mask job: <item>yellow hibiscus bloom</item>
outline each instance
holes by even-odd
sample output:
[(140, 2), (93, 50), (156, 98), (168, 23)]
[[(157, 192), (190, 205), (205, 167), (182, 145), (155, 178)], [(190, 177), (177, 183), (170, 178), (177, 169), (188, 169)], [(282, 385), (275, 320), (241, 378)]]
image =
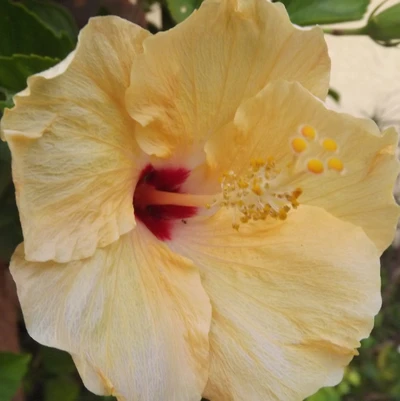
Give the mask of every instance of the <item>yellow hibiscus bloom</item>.
[(116, 17), (94, 18), (81, 33), (76, 51), (56, 67), (29, 79), (27, 89), (15, 97), (15, 107), (5, 112), (1, 127), (13, 155), (13, 174), (25, 242), (16, 249), (11, 264), (28, 331), (38, 342), (70, 352), (86, 386), (96, 394), (112, 394), (123, 401), (199, 401), (202, 396), (214, 401), (300, 401), (321, 387), (337, 384), (363, 338), (368, 337), (380, 305), (379, 256), (392, 240), (399, 212), (391, 194), (398, 168), (394, 153), (398, 137), (392, 129), (381, 134), (373, 122), (326, 110), (322, 102), (327, 93), (330, 64), (321, 29), (304, 30), (293, 27), (283, 6), (260, 0), (206, 0), (198, 11), (174, 29), (153, 36), (139, 27)]

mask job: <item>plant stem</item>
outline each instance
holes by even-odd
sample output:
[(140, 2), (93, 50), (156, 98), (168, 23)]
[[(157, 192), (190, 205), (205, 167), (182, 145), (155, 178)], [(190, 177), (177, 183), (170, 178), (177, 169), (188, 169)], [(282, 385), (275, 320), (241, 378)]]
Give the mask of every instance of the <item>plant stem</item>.
[(323, 29), (325, 34), (329, 34), (337, 36), (351, 36), (362, 35), (366, 35), (368, 34), (367, 30), (367, 26), (362, 26), (364, 27), (356, 28), (327, 28)]

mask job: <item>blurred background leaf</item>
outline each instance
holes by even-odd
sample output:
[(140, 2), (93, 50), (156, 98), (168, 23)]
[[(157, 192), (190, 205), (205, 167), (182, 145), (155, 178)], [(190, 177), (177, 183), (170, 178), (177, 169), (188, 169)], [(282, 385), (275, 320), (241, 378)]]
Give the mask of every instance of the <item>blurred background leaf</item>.
[(334, 390), (336, 389), (330, 388), (325, 388), (313, 396), (309, 397), (307, 401), (341, 401), (341, 398), (337, 391)]
[(74, 379), (67, 377), (60, 376), (62, 377), (52, 378), (45, 382), (44, 401), (76, 401), (80, 393), (80, 386)]
[(284, 4), (293, 23), (304, 26), (318, 24), (327, 24), (360, 20), (367, 10), (369, 4), (369, 0), (279, 0)]
[(57, 35), (54, 28), (48, 24), (33, 11), (28, 9), (23, 3), (18, 3), (5, 0), (0, 0), (0, 56), (11, 56), (15, 54), (32, 54), (62, 59), (74, 48), (75, 42), (61, 29)]
[(167, 0), (168, 8), (172, 16), (176, 23), (182, 22), (185, 19), (196, 9), (202, 4), (202, 0)]
[(60, 39), (65, 35), (69, 40), (73, 48), (77, 40), (78, 30), (77, 25), (72, 16), (65, 8), (54, 2), (39, 0), (23, 0), (22, 4), (42, 22), (42, 24), (52, 31), (54, 35)]
[(0, 352), (0, 401), (11, 401), (11, 400), (19, 387), (21, 383), (22, 377), (26, 374), (30, 360), (30, 355), (22, 354), (17, 354), (2, 352)]
[(0, 87), (0, 119), (2, 115), (5, 108), (9, 108), (13, 106), (12, 94), (8, 93), (5, 89)]
[(372, 15), (368, 22), (366, 29), (366, 33), (373, 39), (377, 41), (381, 41), (389, 44), (390, 45), (392, 41), (396, 41), (400, 40), (400, 3), (399, 3), (380, 12), (378, 11)]
[(0, 56), (0, 87), (12, 93), (16, 93), (22, 90), (26, 87), (26, 81), (29, 76), (52, 67), (60, 61), (58, 59), (45, 56), (20, 54), (15, 54), (11, 56)]
[(53, 375), (67, 375), (75, 372), (76, 370), (75, 366), (71, 357), (68, 353), (53, 348), (45, 347), (40, 348), (40, 353), (43, 369), (46, 374)]

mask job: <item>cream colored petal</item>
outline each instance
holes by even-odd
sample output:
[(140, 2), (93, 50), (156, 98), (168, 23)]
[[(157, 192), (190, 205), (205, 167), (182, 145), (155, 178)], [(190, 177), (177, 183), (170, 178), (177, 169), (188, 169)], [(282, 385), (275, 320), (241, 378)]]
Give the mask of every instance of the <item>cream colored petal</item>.
[(273, 4), (264, 0), (206, 0), (197, 12), (173, 29), (153, 36), (144, 42), (144, 52), (132, 70), (131, 83), (126, 99), (131, 116), (144, 126), (137, 131), (138, 142), (145, 152), (159, 156), (168, 156), (177, 148), (201, 141), (212, 134), (221, 126), (232, 119), (237, 108), (244, 99), (253, 96), (269, 82), (279, 79), (299, 82), (322, 99), (327, 95), (330, 63), (321, 29), (316, 27), (310, 30), (295, 28), (290, 22), (284, 7), (280, 4)]
[(107, 246), (135, 226), (132, 202), (137, 169), (139, 150), (134, 139), (135, 125), (124, 108), (124, 93), (129, 84), (130, 70), (136, 57), (142, 50), (141, 43), (148, 33), (137, 26), (117, 17), (93, 18), (80, 34), (77, 50), (56, 67), (30, 78), (27, 89), (15, 97), (15, 108), (6, 111), (1, 123), (1, 129), (11, 149), (13, 158), (13, 175), (25, 241), (26, 259), (37, 261), (55, 260), (61, 262), (92, 256), (97, 247)]
[[(225, 171), (232, 169), (239, 172), (248, 167), (251, 159), (274, 157), (284, 172), (288, 162), (298, 160), (297, 171), (307, 171), (307, 163), (309, 159), (318, 158), (324, 162), (326, 171), (322, 174), (304, 173), (291, 180), (290, 185), (293, 189), (300, 186), (304, 193), (299, 199), (300, 203), (322, 207), (337, 217), (362, 227), (381, 252), (389, 245), (393, 237), (399, 213), (392, 194), (394, 183), (399, 170), (398, 162), (394, 154), (397, 142), (397, 135), (394, 130), (389, 130), (381, 134), (373, 120), (355, 118), (348, 115), (328, 110), (321, 102), (296, 83), (277, 82), (269, 85), (255, 97), (244, 103), (237, 111), (234, 122), (206, 144), (207, 157), (212, 170)], [(300, 130), (303, 125), (310, 125), (316, 130), (317, 136), (314, 141), (307, 141), (307, 150), (298, 157), (292, 149), (291, 142), (294, 138), (302, 138)], [(327, 170), (327, 161), (332, 157), (341, 159), (345, 167), (342, 173)], [(322, 141), (328, 138), (333, 139), (339, 148), (336, 152), (324, 151)]]
[(232, 229), (230, 215), (222, 211), (209, 220), (188, 223), (186, 232), (174, 241), (174, 249), (190, 257), (200, 270), (203, 285), (211, 300), (213, 311), (213, 317), (210, 335), (210, 378), (204, 394), (206, 399), (222, 401), (260, 400), (277, 401), (301, 401), (321, 387), (335, 385), (341, 380), (344, 368), (356, 353), (361, 339), (368, 336), (381, 303), (380, 288), (379, 256), (374, 245), (360, 228), (333, 217), (321, 208), (301, 206), (286, 222), (267, 221), (243, 225), (238, 232)]
[(112, 394), (122, 401), (199, 401), (208, 377), (208, 335), (211, 318), (211, 307), (208, 298), (201, 285), (198, 271), (189, 260), (173, 253), (139, 224), (134, 230), (107, 247), (98, 250), (91, 258), (66, 264), (29, 262), (25, 261), (23, 246), (19, 247), (12, 259), (11, 271), (16, 282), (19, 297), (28, 331), (33, 338), (43, 344), (59, 348), (71, 353), (86, 386), (96, 394)]
[(107, 381), (100, 373), (98, 370), (97, 372), (95, 367), (88, 362), (87, 362), (85, 358), (74, 354), (71, 355), (82, 380), (86, 388), (95, 394), (100, 395), (110, 395), (112, 391), (111, 391)]

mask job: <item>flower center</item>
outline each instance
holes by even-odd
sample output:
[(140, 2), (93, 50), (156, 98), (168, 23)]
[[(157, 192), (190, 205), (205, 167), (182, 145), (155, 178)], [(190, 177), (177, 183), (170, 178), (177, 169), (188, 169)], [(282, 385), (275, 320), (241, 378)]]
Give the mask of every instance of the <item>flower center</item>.
[[(177, 201), (174, 197), (186, 196), (180, 192), (181, 187), (191, 172), (183, 168), (167, 168), (155, 169), (152, 165), (148, 165), (143, 169), (136, 187), (133, 200), (135, 215), (137, 219), (141, 222), (160, 240), (170, 240), (172, 236), (172, 231), (174, 223), (184, 224), (187, 218), (192, 217), (197, 213), (197, 208), (187, 203)], [(162, 196), (170, 196), (171, 198), (166, 202)]]
[(327, 174), (344, 174), (344, 163), (337, 155), (339, 146), (332, 138), (318, 138), (318, 134), (314, 128), (309, 125), (305, 125), (299, 128), (298, 134), (293, 137), (290, 142), (292, 153), (291, 159), (284, 159), (277, 163), (272, 156), (266, 159), (260, 158), (251, 160), (248, 167), (239, 174), (233, 171), (226, 172), (221, 178), (221, 191), (214, 195), (198, 195), (183, 193), (179, 190), (191, 172), (182, 168), (169, 168), (156, 170), (150, 165), (145, 168), (142, 173), (135, 191), (134, 200), (135, 214), (158, 238), (164, 240), (171, 239), (172, 223), (177, 221), (186, 224), (186, 218), (194, 217), (200, 208), (214, 208), (223, 207), (232, 210), (232, 225), (233, 229), (239, 229), (240, 224), (270, 218), (285, 220), (290, 210), (295, 209), (299, 206), (298, 199), (304, 191), (298, 185), (306, 175), (323, 176)]
[(223, 199), (221, 205), (235, 210), (240, 213), (239, 220), (234, 214), (233, 228), (238, 229), (241, 223), (246, 223), (250, 220), (264, 220), (269, 217), (282, 220), (285, 220), (289, 211), (293, 208), (295, 209), (299, 204), (297, 200), (302, 193), (302, 188), (292, 188), (288, 182), (289, 175), (277, 167), (275, 162), (271, 156), (268, 160), (258, 159), (252, 160), (248, 169), (245, 173), (239, 176), (232, 171), (223, 175), (221, 186)]

